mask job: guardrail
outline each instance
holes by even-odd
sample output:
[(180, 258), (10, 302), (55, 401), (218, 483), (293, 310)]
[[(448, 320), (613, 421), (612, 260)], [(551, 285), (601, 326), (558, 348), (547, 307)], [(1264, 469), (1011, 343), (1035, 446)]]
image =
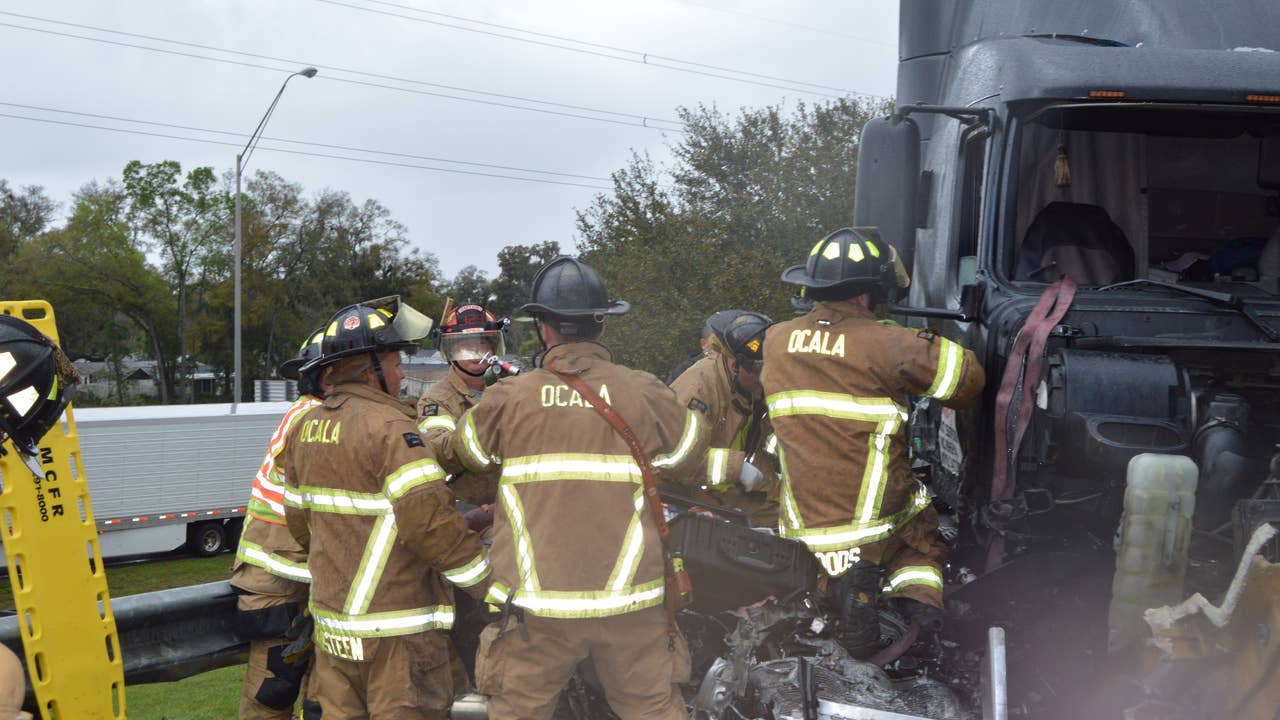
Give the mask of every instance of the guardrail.
[[(210, 583), (115, 598), (111, 601), (120, 641), (126, 686), (178, 680), (221, 667), (247, 662), (248, 641), (235, 632), (236, 594), (227, 581)], [(18, 616), (0, 618), (0, 642), (12, 649), (20, 658), (24, 658)], [(34, 711), (35, 700), (29, 684), (24, 706)]]

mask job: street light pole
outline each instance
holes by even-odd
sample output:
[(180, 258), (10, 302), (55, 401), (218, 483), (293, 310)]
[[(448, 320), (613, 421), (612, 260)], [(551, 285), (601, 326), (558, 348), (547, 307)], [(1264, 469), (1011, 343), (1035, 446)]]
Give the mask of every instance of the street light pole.
[(231, 406), (231, 414), (235, 414), (242, 394), (241, 311), (241, 266), (242, 244), (241, 180), (243, 167), (247, 162), (269, 119), (273, 113), (289, 81), (295, 76), (314, 77), (319, 71), (314, 67), (308, 67), (291, 74), (285, 79), (275, 97), (242, 150), (236, 157), (235, 180), (235, 226), (233, 256), (234, 295), (233, 346), (233, 394)]

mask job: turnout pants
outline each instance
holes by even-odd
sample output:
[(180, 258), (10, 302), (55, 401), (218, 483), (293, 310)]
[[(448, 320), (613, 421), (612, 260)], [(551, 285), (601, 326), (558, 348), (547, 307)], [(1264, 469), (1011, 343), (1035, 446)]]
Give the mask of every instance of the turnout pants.
[(363, 640), (364, 661), (354, 661), (328, 655), (317, 647), (313, 684), (324, 717), (346, 720), (445, 720), (453, 699), (453, 682), (450, 666), (449, 636), (439, 630), (408, 635)]
[(947, 547), (938, 530), (938, 514), (930, 505), (901, 527), (890, 538), (862, 547), (861, 558), (877, 564), (884, 568), (885, 590), (881, 597), (906, 597), (937, 608), (942, 608), (941, 569), (946, 560)]
[(251, 637), (249, 660), (243, 685), (239, 713), (240, 720), (288, 720), (294, 716), (294, 708), (307, 685), (307, 665), (293, 665), (283, 662), (283, 650), (291, 641), (285, 637), (292, 620), (298, 613), (305, 598), (305, 585), (304, 593), (284, 596), (249, 593), (239, 596), (237, 606), (240, 631)]
[(476, 663), (477, 690), (490, 696), (488, 707), (490, 720), (545, 720), (551, 717), (559, 694), (581, 660), (591, 657), (611, 708), (623, 720), (687, 720), (687, 713), (677, 683), (688, 682), (690, 671), (688, 649), (683, 637), (676, 635), (674, 647), (670, 647), (665, 611), (662, 606), (605, 618), (577, 619), (540, 618), (526, 612), (524, 620), (529, 639), (522, 638), (514, 617), (509, 619), (505, 633), (498, 639), (498, 624), (491, 624), (482, 632)]

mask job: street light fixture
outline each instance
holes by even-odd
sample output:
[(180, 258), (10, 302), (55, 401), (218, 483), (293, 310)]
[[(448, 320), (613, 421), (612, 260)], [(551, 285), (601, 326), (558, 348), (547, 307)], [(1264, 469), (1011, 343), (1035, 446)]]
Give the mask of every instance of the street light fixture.
[(231, 414), (235, 414), (240, 400), (242, 389), (241, 318), (241, 262), (242, 240), (241, 199), (241, 181), (242, 171), (273, 112), (290, 80), (296, 76), (311, 78), (317, 75), (318, 71), (315, 67), (307, 67), (289, 75), (285, 80), (243, 149), (236, 157), (235, 229), (233, 270), (234, 278), (234, 317), (233, 346), (234, 364)]

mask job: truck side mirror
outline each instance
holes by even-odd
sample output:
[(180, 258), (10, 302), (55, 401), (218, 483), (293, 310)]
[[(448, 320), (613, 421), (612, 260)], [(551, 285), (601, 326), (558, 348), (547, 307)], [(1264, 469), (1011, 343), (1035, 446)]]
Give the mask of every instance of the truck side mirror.
[(907, 268), (912, 268), (917, 223), (916, 200), (920, 171), (920, 134), (918, 126), (910, 117), (896, 115), (872, 119), (864, 127), (860, 139), (853, 219), (856, 227), (878, 227), (881, 237), (896, 247)]

